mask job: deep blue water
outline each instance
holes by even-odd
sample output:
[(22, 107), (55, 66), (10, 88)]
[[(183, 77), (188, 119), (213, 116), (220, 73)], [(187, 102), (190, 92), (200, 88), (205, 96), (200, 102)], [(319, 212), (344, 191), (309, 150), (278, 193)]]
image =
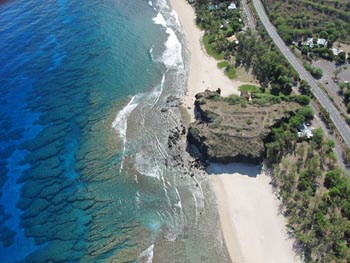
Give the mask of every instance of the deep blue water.
[[(152, 22), (154, 12), (145, 1), (119, 1), (115, 0), (99, 1), (81, 1), (67, 0), (51, 1), (11, 0), (0, 5), (0, 131), (0, 181), (1, 191), (0, 224), (0, 262), (13, 262), (24, 259), (27, 255), (29, 261), (42, 262), (46, 259), (55, 258), (70, 262), (80, 259), (90, 248), (86, 248), (84, 240), (88, 238), (88, 224), (93, 219), (88, 208), (95, 206), (98, 211), (99, 205), (92, 201), (96, 197), (87, 187), (100, 173), (92, 168), (86, 173), (86, 165), (82, 160), (92, 160), (96, 157), (82, 157), (78, 165), (77, 155), (80, 150), (80, 157), (90, 151), (89, 136), (99, 136), (91, 133), (91, 127), (100, 118), (105, 118), (116, 104), (131, 95), (148, 90), (160, 80), (162, 72), (161, 66), (153, 62), (149, 52), (150, 48), (164, 40), (166, 32)], [(90, 257), (101, 257), (111, 250), (107, 250)], [(112, 156), (101, 156), (108, 163)]]

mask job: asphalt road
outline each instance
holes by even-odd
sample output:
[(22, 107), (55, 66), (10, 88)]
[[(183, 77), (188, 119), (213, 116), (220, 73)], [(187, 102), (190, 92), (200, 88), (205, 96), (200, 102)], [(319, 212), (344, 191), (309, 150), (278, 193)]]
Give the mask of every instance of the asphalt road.
[(242, 3), (243, 11), (246, 17), (248, 28), (253, 29), (251, 30), (256, 31), (255, 22), (254, 16), (253, 16), (251, 11), (248, 5), (247, 0), (242, 0)]
[(278, 34), (275, 28), (271, 23), (268, 18), (266, 14), (263, 6), (260, 0), (252, 0), (258, 15), (260, 19), (266, 30), (277, 46), (296, 71), (299, 73), (300, 78), (308, 82), (311, 88), (314, 95), (319, 102), (329, 113), (331, 118), (340, 134), (343, 138), (347, 146), (350, 147), (350, 130), (348, 126), (345, 121), (332, 103), (324, 93), (318, 86), (316, 81), (314, 79), (305, 69), (302, 64), (290, 50), (285, 44)]

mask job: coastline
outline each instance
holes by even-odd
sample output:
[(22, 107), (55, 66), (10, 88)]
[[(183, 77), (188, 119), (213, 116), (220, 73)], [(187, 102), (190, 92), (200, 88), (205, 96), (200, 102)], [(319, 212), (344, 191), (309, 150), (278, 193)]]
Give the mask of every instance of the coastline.
[(197, 27), (195, 23), (195, 13), (192, 7), (184, 0), (170, 0), (171, 5), (178, 15), (179, 19), (184, 30), (188, 49), (191, 57), (190, 62), (190, 70), (186, 93), (183, 99), (184, 106), (187, 108), (190, 116), (191, 122), (195, 120), (194, 115), (193, 107), (195, 99), (195, 95), (208, 89), (213, 90), (221, 89), (221, 96), (228, 96), (232, 94), (240, 95), (238, 88), (240, 85), (247, 84), (236, 80), (232, 81), (224, 74), (223, 70), (219, 69), (217, 66), (218, 61), (207, 54), (204, 47), (201, 42), (204, 32)]
[[(288, 238), (285, 225), (287, 220), (279, 213), (280, 202), (272, 191), (270, 183), (270, 177), (260, 172), (259, 167), (244, 164), (218, 165), (214, 164), (208, 170), (210, 183), (216, 196), (220, 219), (224, 240), (232, 262), (245, 262), (249, 263), (264, 262), (268, 263), (279, 262), (287, 263), (292, 262), (299, 262), (293, 250), (293, 240)], [(186, 94), (183, 99), (184, 104), (190, 117), (190, 122), (195, 121), (193, 108), (196, 94), (206, 89), (215, 90), (220, 88), (222, 97), (232, 94), (239, 94), (238, 87), (244, 83), (237, 80), (230, 80), (217, 66), (218, 61), (208, 55), (201, 42), (203, 34), (195, 24), (195, 13), (192, 7), (184, 0), (170, 0), (171, 6), (177, 13), (185, 34), (187, 45), (190, 55), (190, 68)]]

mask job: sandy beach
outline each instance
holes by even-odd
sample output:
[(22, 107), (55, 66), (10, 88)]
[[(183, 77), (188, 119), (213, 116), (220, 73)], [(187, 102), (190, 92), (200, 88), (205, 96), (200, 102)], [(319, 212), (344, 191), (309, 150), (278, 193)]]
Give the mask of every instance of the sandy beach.
[(185, 106), (191, 108), (189, 112), (192, 122), (194, 119), (193, 106), (196, 94), (207, 89), (214, 90), (221, 89), (221, 96), (227, 96), (233, 94), (239, 94), (238, 87), (243, 84), (247, 84), (236, 80), (234, 81), (230, 80), (217, 66), (218, 61), (207, 54), (204, 47), (201, 42), (204, 32), (199, 30), (199, 29), (195, 24), (195, 14), (193, 8), (184, 0), (171, 0), (171, 5), (176, 11), (185, 33), (188, 48), (191, 56), (190, 69), (187, 92), (183, 102)]
[[(287, 220), (279, 212), (280, 201), (275, 196), (269, 183), (271, 178), (261, 172), (258, 166), (243, 164), (231, 164), (229, 165), (211, 165), (208, 170), (212, 186), (216, 195), (223, 234), (232, 262), (239, 263), (283, 263), (298, 262), (293, 249), (293, 241), (287, 238), (285, 225)], [(184, 100), (185, 107), (190, 107), (189, 112), (192, 121), (194, 120), (193, 107), (195, 94), (206, 89), (214, 90), (221, 88), (221, 95), (239, 94), (238, 87), (244, 83), (228, 79), (221, 70), (217, 68), (217, 61), (206, 53), (201, 43), (203, 32), (198, 29), (195, 24), (195, 13), (191, 6), (184, 0), (171, 0), (171, 5), (176, 11), (185, 33), (191, 58), (190, 65), (190, 72), (187, 90)]]
[(288, 238), (285, 226), (287, 222), (285, 218), (279, 213), (279, 207), (281, 203), (276, 197), (270, 184), (271, 178), (260, 171), (260, 166), (236, 163), (227, 165), (211, 165), (208, 169), (211, 182), (217, 198), (221, 224), (226, 244), (233, 262), (266, 263), (285, 263), (300, 262), (293, 250), (293, 240)]

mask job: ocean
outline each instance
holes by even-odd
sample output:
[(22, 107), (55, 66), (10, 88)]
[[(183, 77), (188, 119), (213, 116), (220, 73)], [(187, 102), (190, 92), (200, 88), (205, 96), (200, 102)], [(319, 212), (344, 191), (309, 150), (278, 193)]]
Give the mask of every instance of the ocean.
[(168, 136), (182, 127), (181, 113), (176, 101), (184, 94), (188, 74), (189, 56), (186, 50), (185, 37), (176, 14), (165, 0), (152, 1), (138, 0), (87, 0), (83, 1), (71, 0), (9, 0), (0, 2), (0, 241), (0, 262), (229, 262), (219, 226), (214, 197), (205, 176), (190, 177), (191, 169), (179, 161), (185, 154), (186, 145), (181, 139), (177, 146), (169, 146)]

